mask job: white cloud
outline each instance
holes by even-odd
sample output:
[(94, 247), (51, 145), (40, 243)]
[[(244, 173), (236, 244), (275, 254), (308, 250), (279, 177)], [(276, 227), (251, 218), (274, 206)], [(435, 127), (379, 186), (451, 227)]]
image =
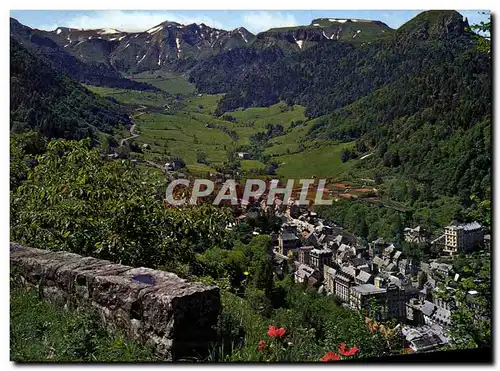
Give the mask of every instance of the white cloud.
[(285, 13), (272, 11), (260, 11), (258, 12), (252, 12), (244, 15), (242, 23), (244, 27), (255, 33), (265, 31), (271, 28), (278, 27), (294, 26), (298, 25), (298, 21), (296, 20), (295, 16), (289, 13)]
[(175, 12), (143, 11), (138, 11), (105, 10), (93, 12), (92, 15), (83, 15), (69, 18), (58, 24), (49, 24), (41, 26), (40, 29), (49, 30), (53, 30), (59, 27), (65, 27), (89, 29), (110, 28), (114, 28), (119, 30), (132, 32), (137, 31), (144, 31), (153, 27), (165, 21), (171, 21), (186, 25), (194, 23), (204, 23), (209, 27), (223, 28), (221, 24), (208, 17), (195, 15), (191, 16)]

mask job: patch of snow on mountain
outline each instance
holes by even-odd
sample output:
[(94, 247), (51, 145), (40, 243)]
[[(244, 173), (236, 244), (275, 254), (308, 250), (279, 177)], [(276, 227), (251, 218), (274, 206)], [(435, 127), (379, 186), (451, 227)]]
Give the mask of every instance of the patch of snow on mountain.
[(59, 34), (63, 31), (61, 29), (57, 29), (56, 32), (56, 34)]
[(155, 27), (146, 31), (150, 34), (157, 32), (162, 29), (162, 26), (158, 26), (156, 27)]
[(244, 35), (241, 31), (238, 31), (241, 36), (246, 44), (247, 42), (248, 44), (248, 41)]
[(330, 22), (334, 22), (343, 23), (347, 22), (347, 19), (329, 19)]
[(103, 34), (112, 34), (119, 33), (121, 32), (115, 29), (112, 29), (108, 28), (106, 29), (102, 29), (101, 32), (98, 33)]
[(160, 52), (158, 59), (158, 64), (157, 62), (158, 66), (160, 66), (161, 62), (161, 58), (162, 56)]
[(126, 34), (125, 36), (122, 36), (117, 40), (121, 41), (122, 39), (126, 38)]
[(139, 64), (143, 61), (146, 56), (147, 53), (145, 53), (143, 57), (139, 60), (138, 64)]
[(315, 26), (319, 27), (320, 25), (316, 23), (314, 23), (313, 26)]
[(302, 49), (303, 45), (304, 40), (303, 42), (303, 40), (298, 40), (294, 37), (295, 42), (296, 42), (300, 49)]
[(180, 40), (177, 36), (176, 40), (177, 50), (177, 58), (181, 57), (180, 56), (181, 49), (180, 48)]
[(125, 47), (124, 49), (128, 48), (130, 45), (130, 43), (128, 43)]

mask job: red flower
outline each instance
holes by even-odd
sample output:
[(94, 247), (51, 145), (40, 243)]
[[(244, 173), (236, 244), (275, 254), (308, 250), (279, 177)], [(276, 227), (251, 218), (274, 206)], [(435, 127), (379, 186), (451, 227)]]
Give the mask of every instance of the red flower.
[(284, 328), (277, 328), (277, 327), (273, 325), (269, 327), (267, 334), (272, 337), (276, 338), (280, 338), (284, 336), (286, 332)]
[(331, 352), (327, 352), (320, 360), (322, 362), (326, 362), (339, 361), (340, 359), (340, 358), (336, 353), (329, 351)]
[(349, 357), (354, 355), (358, 352), (359, 348), (356, 346), (353, 347), (349, 349), (346, 348), (346, 344), (342, 342), (339, 348), (339, 353), (343, 356)]
[(265, 341), (264, 340), (260, 340), (258, 344), (258, 347), (257, 348), (259, 352), (263, 352), (264, 350), (265, 345)]

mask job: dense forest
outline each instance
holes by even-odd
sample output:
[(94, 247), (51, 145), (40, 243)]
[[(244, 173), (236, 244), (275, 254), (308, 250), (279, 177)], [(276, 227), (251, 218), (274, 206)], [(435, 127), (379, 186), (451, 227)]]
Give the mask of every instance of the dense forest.
[(18, 131), (29, 129), (38, 131), (48, 138), (80, 139), (86, 137), (95, 137), (98, 131), (112, 134), (112, 129), (130, 122), (128, 115), (117, 104), (96, 96), (80, 84), (67, 76), (55, 70), (49, 65), (32, 54), (15, 40), (11, 38), (10, 59), (10, 112), (11, 130)]

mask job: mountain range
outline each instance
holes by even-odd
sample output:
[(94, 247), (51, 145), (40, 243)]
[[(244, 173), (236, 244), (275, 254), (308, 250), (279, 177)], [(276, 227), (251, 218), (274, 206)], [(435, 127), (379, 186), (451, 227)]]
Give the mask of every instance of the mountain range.
[[(309, 48), (321, 42), (364, 42), (379, 38), (390, 37), (394, 31), (384, 23), (377, 21), (350, 19), (315, 19), (307, 26), (276, 28), (254, 35), (243, 27), (228, 31), (209, 27), (203, 23), (184, 25), (174, 22), (167, 21), (142, 32), (124, 32), (114, 29), (81, 29), (60, 27), (52, 31), (32, 29), (11, 18), (11, 36), (28, 47), (53, 60), (61, 60), (76, 65), (75, 69), (82, 70), (98, 68), (96, 72), (110, 78), (118, 78), (117, 72), (131, 73), (175, 66), (181, 61), (203, 60), (226, 51), (245, 47), (264, 48), (278, 46), (288, 51), (297, 51)], [(84, 79), (91, 79), (86, 71), (81, 73)]]

